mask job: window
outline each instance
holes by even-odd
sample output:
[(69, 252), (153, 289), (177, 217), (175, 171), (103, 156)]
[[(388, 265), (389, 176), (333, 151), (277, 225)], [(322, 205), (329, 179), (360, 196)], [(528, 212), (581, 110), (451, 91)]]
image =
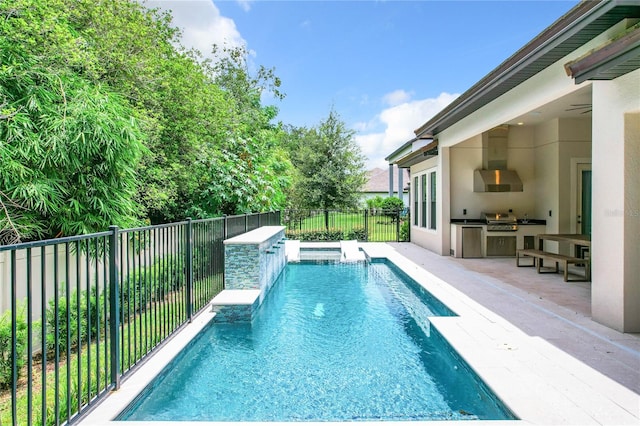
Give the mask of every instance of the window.
[(429, 174), (430, 185), (429, 204), (429, 229), (436, 230), (436, 172), (434, 171)]
[(414, 207), (414, 216), (413, 225), (432, 230), (437, 230), (437, 182), (436, 171), (429, 170), (414, 177), (413, 193)]
[(427, 219), (427, 208), (426, 210), (427, 204), (427, 177), (424, 173), (421, 177), (421, 199), (422, 203), (421, 208), (421, 216), (420, 227), (426, 227)]
[(414, 203), (414, 210), (413, 214), (414, 220), (414, 225), (418, 227), (419, 213), (419, 208), (418, 181), (419, 181), (418, 177), (414, 177), (414, 183), (413, 187), (414, 189), (413, 193)]

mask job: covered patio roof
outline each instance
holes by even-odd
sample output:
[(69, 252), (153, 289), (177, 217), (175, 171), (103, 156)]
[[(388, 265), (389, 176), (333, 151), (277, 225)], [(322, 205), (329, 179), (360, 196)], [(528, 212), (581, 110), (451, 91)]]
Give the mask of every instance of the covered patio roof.
[(627, 18), (640, 18), (640, 3), (636, 0), (598, 0), (596, 1), (584, 1), (580, 3), (464, 93), (439, 113), (414, 131), (418, 139), (425, 134), (436, 135), (465, 117), (502, 95), (575, 50), (577, 46), (583, 45), (614, 25)]

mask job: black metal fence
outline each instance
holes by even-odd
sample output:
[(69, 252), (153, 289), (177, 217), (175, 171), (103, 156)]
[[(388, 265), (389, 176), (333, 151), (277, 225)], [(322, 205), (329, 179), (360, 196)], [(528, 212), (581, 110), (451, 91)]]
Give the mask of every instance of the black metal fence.
[(0, 246), (0, 425), (56, 425), (74, 422), (110, 391), (119, 387), (121, 379), (169, 337), (184, 325), (223, 288), (224, 258), (223, 240), (265, 225), (280, 225), (280, 211), (203, 220), (196, 220), (124, 230), (112, 227), (109, 231), (87, 235), (5, 246)]
[(286, 234), (287, 238), (305, 241), (334, 241), (355, 239), (363, 241), (376, 242), (390, 242), (409, 241), (409, 216), (408, 209), (396, 210), (370, 209), (343, 211), (331, 210), (287, 210), (283, 213), (282, 224), (287, 227)]

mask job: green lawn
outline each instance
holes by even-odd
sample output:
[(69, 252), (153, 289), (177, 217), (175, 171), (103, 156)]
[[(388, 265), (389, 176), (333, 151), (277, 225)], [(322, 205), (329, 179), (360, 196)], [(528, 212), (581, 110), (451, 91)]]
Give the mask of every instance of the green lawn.
[[(363, 210), (354, 213), (334, 212), (329, 212), (328, 223), (328, 230), (335, 231), (328, 235), (336, 240), (345, 239), (350, 239), (348, 234), (356, 230), (364, 231), (366, 228), (368, 241), (382, 242), (387, 241), (396, 241), (397, 237), (397, 223), (391, 217), (383, 215), (365, 215)], [(319, 231), (326, 230), (326, 219), (324, 213), (320, 213), (293, 221), (288, 227), (290, 231)], [(339, 236), (341, 230), (344, 235)]]

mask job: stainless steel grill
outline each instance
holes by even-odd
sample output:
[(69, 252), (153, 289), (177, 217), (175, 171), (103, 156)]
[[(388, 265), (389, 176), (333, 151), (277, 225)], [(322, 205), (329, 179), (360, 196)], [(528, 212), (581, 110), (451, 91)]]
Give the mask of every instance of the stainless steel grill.
[(494, 232), (499, 231), (514, 232), (518, 229), (516, 216), (511, 213), (486, 213), (484, 214), (487, 225), (487, 232), (493, 231)]

